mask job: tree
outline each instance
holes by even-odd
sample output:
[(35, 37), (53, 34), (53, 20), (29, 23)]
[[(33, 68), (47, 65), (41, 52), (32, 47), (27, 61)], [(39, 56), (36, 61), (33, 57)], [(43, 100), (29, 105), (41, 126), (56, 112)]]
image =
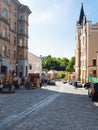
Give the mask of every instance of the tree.
[(59, 72), (57, 77), (61, 79), (65, 78), (66, 76), (67, 75), (63, 72)]
[(42, 62), (42, 65), (43, 69), (52, 70), (58, 70), (59, 68), (59, 63), (56, 59), (56, 58), (51, 57), (51, 55), (47, 56)]
[(70, 73), (74, 72), (75, 59), (75, 57), (72, 57), (68, 64), (67, 69), (66, 67), (67, 72), (72, 72)]
[(68, 64), (69, 60), (66, 58), (62, 58), (60, 61), (60, 67), (62, 71), (66, 71), (66, 68)]
[(70, 73), (74, 72), (74, 71), (75, 57), (72, 57), (71, 60), (70, 60), (66, 58), (57, 58), (53, 57), (50, 55), (48, 55), (42, 62), (42, 66), (43, 70), (48, 70), (46, 71), (52, 70), (63, 71), (72, 72)]

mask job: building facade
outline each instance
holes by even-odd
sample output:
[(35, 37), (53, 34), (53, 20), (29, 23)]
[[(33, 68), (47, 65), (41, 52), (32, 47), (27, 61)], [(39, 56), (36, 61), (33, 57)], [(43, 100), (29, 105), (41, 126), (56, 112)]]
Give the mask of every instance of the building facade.
[(4, 74), (5, 75), (9, 75), (10, 72), (13, 72), (17, 74), (17, 76), (22, 77), (27, 76), (28, 70), (28, 24), (28, 19), (29, 15), (31, 12), (28, 6), (22, 4), (17, 0), (0, 0), (0, 75)]
[(83, 5), (82, 3), (81, 7), (79, 19), (76, 25), (76, 46), (75, 55), (76, 59), (75, 64), (75, 68), (76, 80), (81, 80), (82, 84), (83, 83), (87, 82), (89, 76), (96, 77), (98, 77), (98, 23), (94, 24), (92, 24), (92, 21), (88, 21), (87, 22), (86, 17), (84, 13)]
[(42, 61), (41, 57), (39, 57), (29, 52), (28, 53), (28, 63), (29, 65), (28, 74), (34, 74), (38, 73), (40, 75), (42, 71)]

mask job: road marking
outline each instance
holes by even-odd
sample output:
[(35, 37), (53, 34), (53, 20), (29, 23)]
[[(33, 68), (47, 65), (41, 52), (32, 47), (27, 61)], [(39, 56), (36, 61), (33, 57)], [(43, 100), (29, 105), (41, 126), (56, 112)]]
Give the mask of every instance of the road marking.
[(18, 121), (24, 118), (28, 115), (32, 113), (32, 112), (36, 112), (50, 103), (57, 98), (60, 94), (56, 94), (52, 95), (48, 96), (49, 97), (35, 104), (28, 108), (24, 111), (16, 115), (14, 114), (9, 116), (5, 119), (0, 121), (0, 129), (4, 127), (4, 126), (9, 127), (11, 126)]

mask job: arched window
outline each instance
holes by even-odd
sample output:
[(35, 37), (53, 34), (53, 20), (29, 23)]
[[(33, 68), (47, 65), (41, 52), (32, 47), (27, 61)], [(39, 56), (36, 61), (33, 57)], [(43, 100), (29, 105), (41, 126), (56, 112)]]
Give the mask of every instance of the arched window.
[(8, 13), (6, 8), (3, 8), (2, 12), (2, 16), (5, 18), (9, 17), (8, 16)]

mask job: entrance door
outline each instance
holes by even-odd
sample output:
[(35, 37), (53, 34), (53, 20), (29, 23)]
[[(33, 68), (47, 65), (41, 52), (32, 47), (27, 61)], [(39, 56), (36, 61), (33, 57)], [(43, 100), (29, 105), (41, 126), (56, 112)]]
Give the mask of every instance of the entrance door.
[(2, 74), (6, 75), (7, 73), (7, 67), (5, 66), (1, 66), (1, 74)]

